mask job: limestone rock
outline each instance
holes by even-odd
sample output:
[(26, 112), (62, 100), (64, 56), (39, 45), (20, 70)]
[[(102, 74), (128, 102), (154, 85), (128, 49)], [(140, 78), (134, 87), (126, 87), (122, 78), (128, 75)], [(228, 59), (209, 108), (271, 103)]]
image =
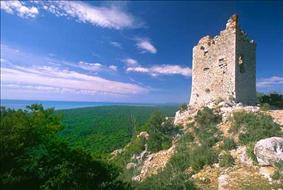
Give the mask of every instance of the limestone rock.
[(218, 178), (218, 190), (225, 190), (227, 185), (229, 184), (229, 175), (225, 174), (224, 175), (220, 175)]
[(112, 157), (115, 157), (123, 152), (123, 149), (118, 149), (116, 150), (115, 150), (111, 153)]
[(268, 167), (261, 167), (259, 170), (259, 174), (263, 176), (265, 178), (270, 182), (272, 181), (272, 177), (271, 177), (274, 173), (275, 172), (275, 168), (270, 166), (266, 166)]
[(172, 146), (172, 147), (167, 150), (163, 150), (153, 154), (147, 156), (147, 159), (144, 161), (140, 174), (132, 178), (132, 180), (139, 181), (141, 181), (147, 177), (148, 177), (157, 173), (159, 169), (164, 168), (166, 164), (173, 154), (174, 154), (175, 150), (175, 145)]
[(247, 154), (247, 153), (246, 149), (247, 150), (246, 146), (241, 146), (236, 149), (237, 150), (232, 150), (231, 153), (232, 157), (236, 160), (237, 163), (247, 166), (251, 166), (253, 165), (253, 161), (251, 160)]
[(283, 138), (279, 137), (273, 137), (269, 138), (263, 139), (257, 142), (254, 148), (254, 154), (256, 155), (259, 165), (267, 166), (268, 165), (272, 165), (276, 162), (281, 161), (283, 161)]
[(143, 138), (147, 140), (148, 140), (149, 134), (147, 132), (144, 131), (140, 132), (137, 136), (137, 138)]

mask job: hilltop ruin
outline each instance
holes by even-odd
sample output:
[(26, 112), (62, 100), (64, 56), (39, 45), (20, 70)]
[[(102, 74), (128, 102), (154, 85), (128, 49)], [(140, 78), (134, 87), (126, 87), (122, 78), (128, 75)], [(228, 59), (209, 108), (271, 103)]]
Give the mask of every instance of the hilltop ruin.
[(253, 40), (249, 40), (245, 32), (240, 29), (238, 21), (238, 16), (234, 15), (233, 14), (227, 22), (225, 30), (221, 31), (220, 34), (214, 37), (207, 36), (203, 37), (193, 49), (192, 81), (192, 89), (191, 91), (190, 106), (197, 107), (205, 105), (210, 102), (217, 99), (221, 99), (225, 101), (231, 101), (240, 102), (246, 105), (254, 105), (256, 102), (256, 45)]

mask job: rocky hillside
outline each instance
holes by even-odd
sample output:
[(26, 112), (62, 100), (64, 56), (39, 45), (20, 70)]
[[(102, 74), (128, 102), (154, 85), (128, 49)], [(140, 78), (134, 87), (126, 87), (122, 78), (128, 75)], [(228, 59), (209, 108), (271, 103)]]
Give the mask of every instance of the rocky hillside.
[[(123, 173), (120, 178), (133, 184), (133, 189), (227, 189), (283, 189), (283, 184), (283, 110), (263, 111), (258, 107), (254, 106), (246, 106), (229, 102), (215, 101), (210, 103), (205, 107), (196, 109), (188, 107), (177, 112), (174, 121), (167, 120), (163, 121), (158, 131), (162, 131), (163, 127), (172, 131), (166, 136), (171, 138), (171, 146), (160, 147), (159, 149), (150, 149), (152, 143), (151, 136), (156, 134), (151, 131), (141, 133), (130, 143), (124, 148), (114, 152), (111, 160), (123, 168)], [(171, 125), (177, 130), (172, 130), (165, 122), (175, 123)], [(161, 139), (159, 143), (164, 143)]]

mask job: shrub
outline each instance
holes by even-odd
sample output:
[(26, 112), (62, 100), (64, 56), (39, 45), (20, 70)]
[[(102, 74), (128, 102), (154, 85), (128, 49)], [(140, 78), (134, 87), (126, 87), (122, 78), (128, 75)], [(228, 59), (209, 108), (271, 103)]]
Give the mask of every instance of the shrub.
[(217, 123), (220, 122), (221, 118), (220, 116), (213, 113), (213, 110), (206, 107), (199, 111), (198, 112), (195, 118), (195, 130), (194, 128), (195, 133), (199, 140), (201, 144), (205, 144), (211, 147), (212, 146), (218, 141), (219, 141), (220, 134), (221, 134), (217, 127)]
[(276, 93), (272, 93), (268, 95), (262, 94), (257, 94), (257, 99), (258, 103), (262, 105), (267, 104), (275, 107), (282, 108), (283, 108), (283, 95), (275, 92)]
[(190, 160), (191, 150), (189, 144), (193, 141), (194, 137), (190, 134), (192, 133), (186, 133), (180, 138), (177, 145), (175, 154), (172, 156), (168, 163), (168, 165), (169, 165), (177, 170), (183, 171), (189, 167), (190, 165)]
[(217, 153), (211, 148), (205, 145), (203, 145), (199, 147), (197, 146), (193, 147), (190, 154), (189, 161), (190, 165), (194, 171), (198, 171), (202, 169), (204, 165), (210, 165), (217, 162)]
[(178, 171), (172, 167), (167, 167), (161, 171), (157, 174), (149, 177), (142, 182), (135, 185), (137, 186), (133, 189), (142, 190), (161, 190), (182, 189), (187, 189), (192, 190), (196, 189), (190, 177), (187, 173)]
[(229, 138), (225, 138), (223, 142), (222, 148), (225, 150), (231, 150), (236, 148), (237, 146), (233, 139)]
[(214, 114), (212, 109), (208, 108), (209, 107), (204, 107), (203, 109), (198, 111), (196, 116), (195, 119), (196, 123), (203, 126), (212, 124), (216, 124), (221, 121), (221, 116), (219, 115)]
[(282, 170), (283, 168), (283, 161), (279, 161), (275, 163), (275, 167), (279, 170)]
[(180, 112), (183, 112), (187, 110), (188, 109), (188, 105), (185, 103), (183, 104), (179, 107)]
[(255, 142), (263, 138), (266, 138), (274, 136), (279, 136), (282, 134), (279, 125), (273, 121), (272, 117), (263, 113), (238, 112), (237, 112), (233, 114), (232, 126), (230, 130), (230, 132), (240, 132), (239, 139), (240, 143), (243, 144), (247, 144), (251, 142)]
[(171, 145), (172, 144), (171, 139), (169, 136), (165, 135), (162, 133), (158, 131), (157, 131), (153, 133), (150, 133), (148, 141), (148, 150), (152, 152), (157, 152), (164, 149), (168, 149)]
[(225, 152), (219, 156), (219, 165), (222, 167), (228, 167), (233, 165), (234, 164), (234, 160), (230, 153), (229, 152)]
[(260, 105), (260, 110), (263, 111), (267, 111), (271, 109), (271, 107), (268, 103), (264, 103)]
[(276, 170), (271, 177), (273, 180), (277, 180), (281, 178), (281, 175), (279, 170)]
[(148, 123), (149, 127), (149, 132), (148, 147), (149, 151), (156, 152), (160, 150), (167, 149), (171, 146), (172, 142), (170, 141), (172, 141), (171, 137), (178, 132), (178, 128), (174, 127), (173, 122), (169, 120), (165, 120), (163, 116), (162, 116), (160, 112), (157, 112), (153, 113)]

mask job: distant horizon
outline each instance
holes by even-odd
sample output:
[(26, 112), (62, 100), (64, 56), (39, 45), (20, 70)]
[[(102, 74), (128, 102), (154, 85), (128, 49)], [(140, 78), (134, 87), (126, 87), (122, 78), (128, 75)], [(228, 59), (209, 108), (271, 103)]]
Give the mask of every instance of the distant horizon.
[[(185, 103), (189, 103), (189, 98), (187, 102), (123, 102), (115, 101), (117, 102), (105, 101), (87, 101), (81, 100), (83, 101), (69, 100), (53, 100), (35, 99), (16, 99), (0, 98), (0, 101), (4, 100), (13, 101), (39, 101), (56, 102), (70, 102), (87, 103), (110, 103), (116, 104), (114, 103), (125, 104), (150, 104), (155, 105), (170, 104), (175, 105), (173, 104), (179, 105)], [(257, 93), (268, 94), (266, 95), (274, 93), (281, 94), (283, 95), (283, 93), (281, 92), (274, 91), (268, 92), (263, 92), (257, 91)]]
[(70, 102), (87, 103), (111, 103), (128, 104), (153, 104), (151, 105), (157, 104), (161, 105), (162, 104), (178, 104), (187, 103), (185, 102), (122, 102), (116, 101), (118, 102), (104, 101), (84, 101), (68, 100), (51, 100), (35, 99), (12, 99), (4, 98), (6, 99), (0, 98), (0, 101), (4, 100), (13, 101), (39, 101), (56, 102)]

